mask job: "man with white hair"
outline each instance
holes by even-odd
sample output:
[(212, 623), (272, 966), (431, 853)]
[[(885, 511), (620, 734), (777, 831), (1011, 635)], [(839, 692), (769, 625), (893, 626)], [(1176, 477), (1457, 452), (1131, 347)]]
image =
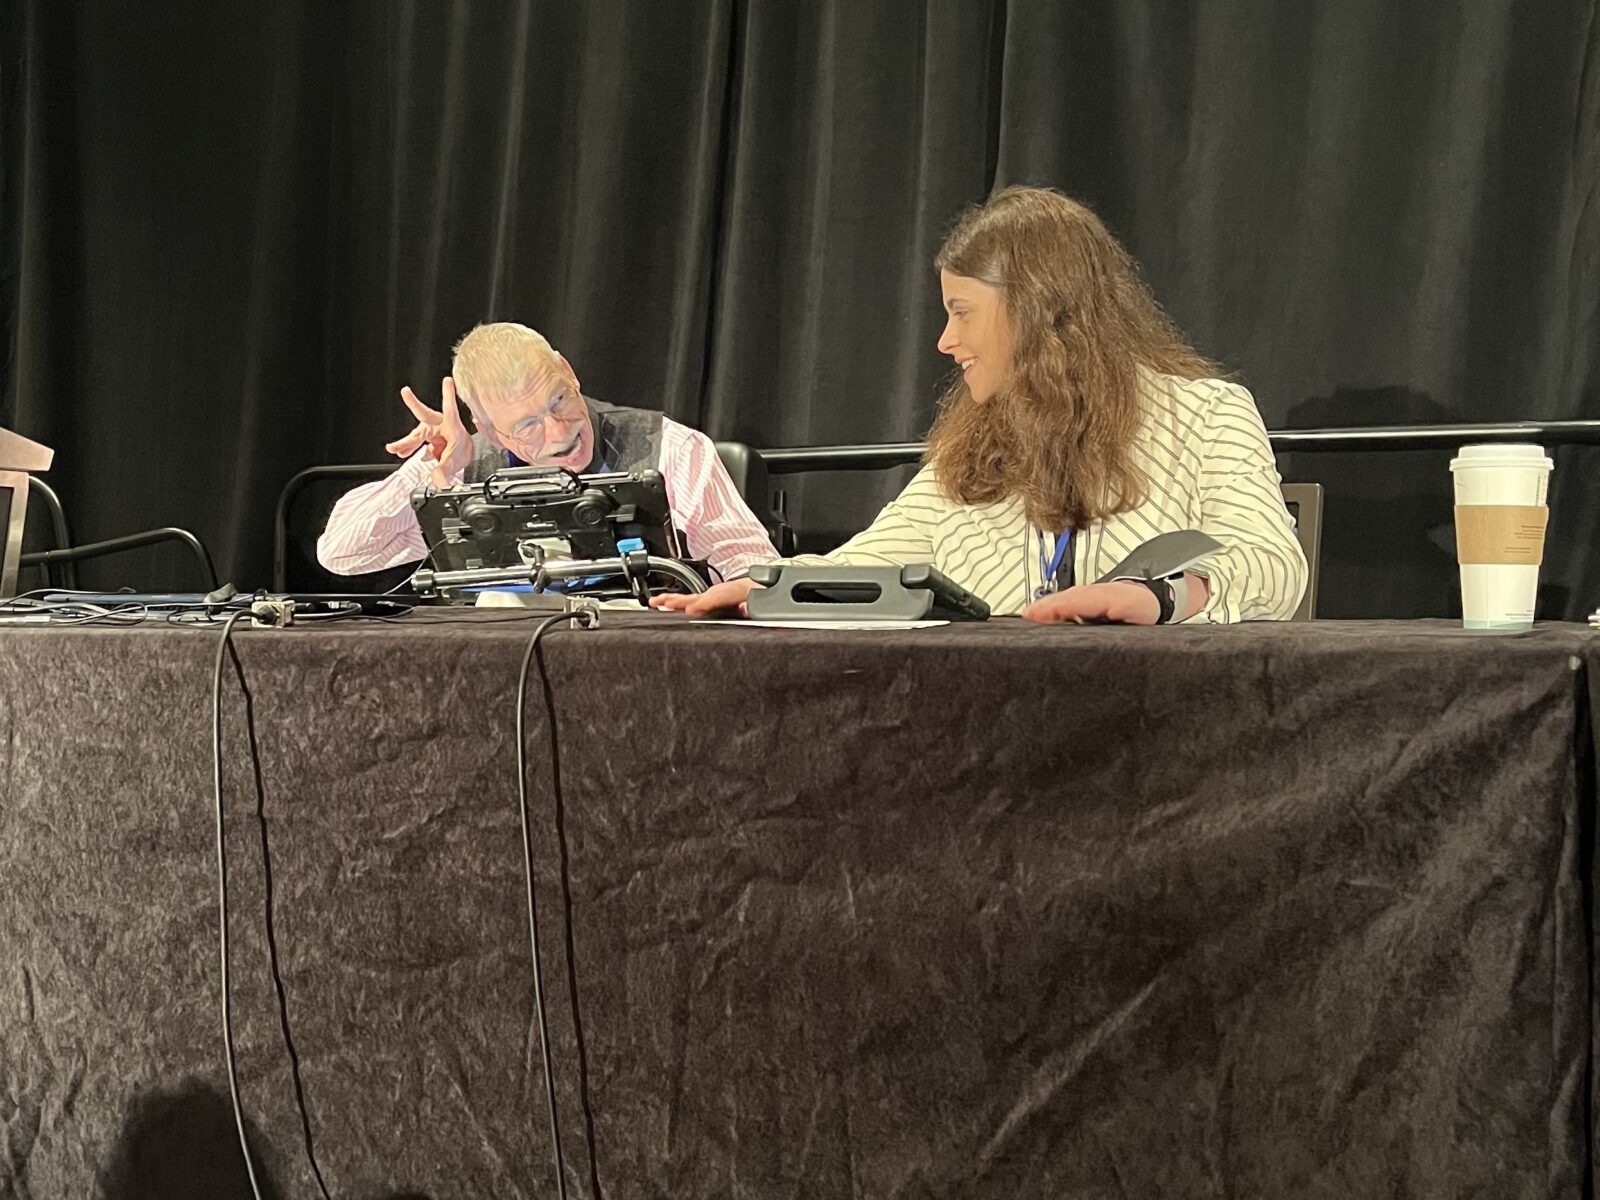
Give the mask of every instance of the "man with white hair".
[[(400, 397), (418, 423), (410, 433), (385, 447), (404, 461), (388, 478), (353, 489), (337, 502), (316, 548), (323, 568), (343, 575), (369, 572), (423, 559), (429, 550), (410, 504), (411, 493), (429, 477), (437, 488), (479, 482), (508, 465), (563, 467), (577, 472), (658, 470), (662, 474), (672, 514), (692, 557), (705, 560), (726, 579), (744, 575), (752, 565), (778, 557), (765, 530), (740, 495), (709, 438), (656, 412), (606, 404), (583, 395), (572, 367), (538, 332), (517, 323), (495, 323), (476, 327), (455, 346), (452, 375), (443, 379), (441, 409), (428, 409), (407, 386)], [(479, 432), (469, 434), (459, 412), (458, 397), (470, 411)]]

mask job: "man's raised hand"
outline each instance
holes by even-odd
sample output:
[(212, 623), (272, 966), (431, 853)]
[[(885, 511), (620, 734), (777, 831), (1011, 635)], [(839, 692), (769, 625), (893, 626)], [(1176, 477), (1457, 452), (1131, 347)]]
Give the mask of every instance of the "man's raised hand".
[(453, 378), (445, 377), (441, 387), (443, 400), (441, 411), (432, 410), (421, 402), (409, 386), (403, 388), (399, 395), (418, 423), (408, 435), (386, 445), (386, 450), (402, 458), (408, 458), (423, 446), (427, 447), (425, 459), (434, 463), (431, 480), (436, 488), (450, 487), (471, 462), (475, 452), (472, 438), (461, 417)]

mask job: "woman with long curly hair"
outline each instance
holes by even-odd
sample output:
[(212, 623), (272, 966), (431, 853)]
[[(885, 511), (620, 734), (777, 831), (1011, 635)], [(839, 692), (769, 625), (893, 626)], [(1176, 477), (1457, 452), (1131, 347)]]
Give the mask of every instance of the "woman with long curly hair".
[[(1050, 189), (1012, 187), (963, 214), (936, 257), (948, 320), (938, 346), (961, 371), (941, 402), (922, 469), (867, 529), (828, 555), (800, 556), (792, 562), (889, 565), (927, 562), (989, 603), (992, 611), (1043, 621), (1100, 620), (1139, 624), (1196, 619), (1220, 622), (1291, 617), (1305, 587), (1307, 566), (1280, 494), (1281, 483), (1262, 421), (1251, 396), (1187, 344), (1160, 309), (1127, 252), (1089, 209)], [(1174, 579), (1098, 581), (1141, 544), (1165, 532), (1197, 528), (1223, 545)], [(656, 606), (698, 614), (742, 604), (754, 584), (735, 579), (698, 596), (658, 596)]]

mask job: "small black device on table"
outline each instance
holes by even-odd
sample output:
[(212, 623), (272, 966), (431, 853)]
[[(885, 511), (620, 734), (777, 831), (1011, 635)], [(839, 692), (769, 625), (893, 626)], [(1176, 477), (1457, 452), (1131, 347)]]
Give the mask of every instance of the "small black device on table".
[(987, 620), (991, 612), (987, 603), (927, 564), (899, 566), (817, 566), (787, 563), (769, 563), (751, 567), (748, 576), (762, 587), (751, 591), (746, 604), (751, 619), (864, 621), (881, 620)]

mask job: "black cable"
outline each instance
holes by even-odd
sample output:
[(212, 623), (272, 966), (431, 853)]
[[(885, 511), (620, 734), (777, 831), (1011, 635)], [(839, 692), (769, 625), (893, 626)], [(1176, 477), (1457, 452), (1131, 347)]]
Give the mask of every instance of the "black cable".
[(149, 606), (142, 604), (126, 604), (107, 607), (74, 600), (36, 600), (20, 596), (0, 601), (0, 626), (36, 623), (42, 617), (47, 624), (56, 626), (104, 623), (115, 626), (138, 624), (148, 615)]
[(259, 827), (263, 873), (265, 912), (265, 933), (270, 971), (277, 995), (281, 1032), (291, 1067), (291, 1077), (302, 1128), (306, 1156), (323, 1200), (331, 1199), (315, 1154), (312, 1131), (306, 1104), (299, 1057), (293, 1041), (287, 1009), (286, 991), (280, 969), (274, 919), (274, 890), (265, 810), (265, 795), (253, 714), (253, 697), (246, 680), (237, 651), (230, 641), (226, 643), (245, 704), (245, 724), (250, 752), (256, 798), (255, 814)]
[(552, 1067), (542, 976), (528, 798), (525, 738), (525, 711), (527, 674), (538, 640), (553, 626), (580, 617), (577, 612), (562, 612), (547, 617), (541, 621), (530, 639), (522, 661), (518, 680), (515, 721), (519, 811), (524, 853), (525, 882), (529, 925), (534, 996), (558, 1193), (560, 1200), (567, 1200), (564, 1157), (560, 1137), (559, 1118)]
[(84, 595), (105, 595), (105, 592), (96, 592), (86, 589), (71, 589), (63, 587), (44, 586), (26, 591), (6, 599), (3, 603), (8, 604), (29, 599), (34, 596), (65, 595), (79, 594)]
[(50, 622), (56, 625), (86, 625), (104, 623), (114, 626), (129, 626), (141, 624), (150, 614), (147, 608), (141, 605), (125, 605), (92, 613), (79, 617), (72, 617)]
[(580, 1105), (583, 1113), (592, 1195), (596, 1200), (603, 1198), (596, 1165), (594, 1123), (589, 1090), (588, 1063), (579, 1002), (568, 845), (565, 833), (564, 802), (561, 785), (555, 702), (540, 640), (543, 630), (536, 630), (531, 642), (539, 667), (542, 691), (545, 699), (549, 739), (555, 828), (558, 843), (563, 905), (564, 938), (568, 970), (567, 977), (578, 1061)]
[(213, 676), (213, 773), (219, 893), (219, 934), (223, 1033), (229, 1087), (239, 1140), (254, 1200), (262, 1200), (249, 1147), (238, 1089), (235, 1050), (232, 1033), (230, 1000), (227, 871), (224, 829), (221, 773), (222, 671), (224, 652), (230, 649), (233, 626), (248, 613), (236, 612), (227, 619), (216, 651)]
[[(420, 562), (426, 564), (432, 562), (434, 552), (449, 540), (448, 535), (441, 538), (427, 548), (423, 557)], [(394, 594), (411, 583), (415, 576), (414, 571), (399, 582), (380, 595), (387, 596)]]
[(588, 622), (593, 618), (586, 612), (568, 610), (542, 619), (530, 638), (520, 667), (516, 700), (516, 750), (519, 810), (523, 842), (534, 997), (559, 1197), (566, 1200), (567, 1190), (542, 979), (527, 782), (526, 745), (526, 696), (529, 665), (537, 656), (547, 711), (558, 837), (562, 844), (561, 855), (563, 888), (567, 911), (566, 934), (568, 973), (573, 1005), (574, 1028), (579, 1054), (581, 1099), (584, 1112), (592, 1194), (597, 1200), (601, 1197), (594, 1154), (593, 1122), (588, 1099), (586, 1057), (577, 1005), (570, 914), (555, 715), (547, 668), (540, 650), (543, 637), (553, 626), (570, 621)]
[[(330, 1199), (315, 1153), (298, 1057), (289, 1025), (286, 994), (279, 965), (273, 917), (273, 887), (264, 811), (264, 790), (253, 718), (253, 699), (231, 638), (235, 624), (251, 615), (247, 610), (237, 610), (225, 618), (214, 661), (212, 751), (219, 894), (219, 939), (223, 1035), (230, 1095), (240, 1144), (254, 1200), (262, 1200), (247, 1137), (237, 1079), (236, 1050), (232, 1033), (227, 868), (221, 774), (221, 689), (224, 653), (230, 656), (245, 700), (245, 717), (257, 798), (256, 814), (261, 832), (266, 908), (266, 935), (270, 967), (279, 1002), (280, 1025), (291, 1066), (297, 1106), (301, 1119), (306, 1153), (322, 1197)], [(553, 1139), (556, 1152), (560, 1195), (565, 1198), (566, 1190), (539, 968), (526, 783), (522, 713), (529, 660), (545, 630), (562, 621), (593, 619), (587, 612), (572, 611), (545, 618), (532, 636), (519, 681), (518, 726), (519, 797), (522, 817), (535, 988)], [(593, 1129), (587, 1094), (586, 1059), (574, 1006), (575, 1027), (579, 1029), (583, 1100), (590, 1147), (590, 1174), (595, 1183), (594, 1197), (600, 1198), (592, 1147)], [(570, 895), (567, 937), (570, 963)], [(510, 619), (526, 619), (534, 614), (518, 614)], [(563, 882), (565, 891), (565, 849), (563, 844)], [(394, 618), (376, 617), (367, 619), (388, 621)], [(546, 676), (545, 695), (551, 699)], [(348, 619), (364, 619), (357, 612)], [(210, 614), (200, 614), (211, 624)], [(554, 740), (553, 707), (551, 733)]]
[[(567, 1192), (541, 974), (527, 784), (525, 715), (527, 674), (532, 661), (537, 658), (547, 715), (556, 829), (559, 846), (569, 990), (579, 1064), (579, 1084), (592, 1196), (603, 1200), (596, 1163), (594, 1126), (576, 975), (569, 860), (561, 787), (555, 703), (541, 641), (550, 628), (570, 620), (590, 625), (595, 615), (583, 609), (544, 616), (530, 638), (519, 673), (516, 722), (519, 808), (522, 828), (535, 997), (559, 1196), (565, 1200)], [(329, 1194), (316, 1159), (297, 1054), (289, 1027), (286, 994), (279, 967), (272, 911), (273, 890), (264, 811), (264, 789), (253, 719), (253, 702), (232, 637), (235, 624), (253, 614), (241, 608), (224, 618), (213, 666), (212, 729), (213, 785), (218, 876), (218, 921), (222, 1026), (230, 1096), (238, 1137), (254, 1200), (262, 1199), (248, 1140), (239, 1093), (235, 1043), (232, 1034), (228, 884), (221, 768), (222, 740), (221, 684), (224, 653), (231, 656), (245, 702), (245, 717), (257, 795), (256, 815), (261, 829), (266, 905), (266, 933), (271, 971), (278, 997), (281, 1029), (290, 1060), (307, 1155), (322, 1196), (328, 1200)], [(127, 614), (137, 622), (150, 614), (146, 605), (131, 605), (97, 613), (88, 620)], [(209, 625), (218, 622), (214, 614), (191, 610), (166, 614), (169, 621), (197, 618)], [(473, 624), (530, 619), (538, 614), (520, 614), (473, 620)], [(356, 610), (347, 619), (389, 622), (394, 618), (366, 615)], [(70, 606), (38, 605), (47, 610)], [(442, 618), (442, 624), (465, 618)]]

